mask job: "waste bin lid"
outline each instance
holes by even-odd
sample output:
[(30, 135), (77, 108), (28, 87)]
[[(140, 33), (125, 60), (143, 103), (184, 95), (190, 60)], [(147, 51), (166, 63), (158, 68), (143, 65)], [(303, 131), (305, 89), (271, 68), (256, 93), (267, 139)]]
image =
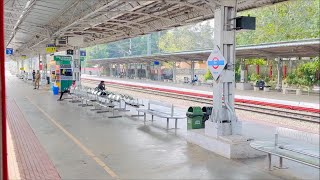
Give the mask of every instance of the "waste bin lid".
[(202, 108), (202, 111), (207, 114), (211, 114), (212, 112), (213, 107), (206, 107), (206, 106)]
[(192, 113), (194, 115), (203, 115), (203, 113), (201, 107), (196, 106), (194, 107), (189, 107), (188, 109), (188, 113)]

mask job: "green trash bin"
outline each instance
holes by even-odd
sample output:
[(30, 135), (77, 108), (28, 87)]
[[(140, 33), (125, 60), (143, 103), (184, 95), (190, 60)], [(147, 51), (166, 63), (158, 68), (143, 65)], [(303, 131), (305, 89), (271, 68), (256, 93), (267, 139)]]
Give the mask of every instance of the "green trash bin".
[(189, 107), (188, 110), (187, 114), (186, 112), (187, 120), (187, 129), (197, 129), (204, 128), (203, 123), (202, 124), (203, 117), (204, 115), (201, 107)]

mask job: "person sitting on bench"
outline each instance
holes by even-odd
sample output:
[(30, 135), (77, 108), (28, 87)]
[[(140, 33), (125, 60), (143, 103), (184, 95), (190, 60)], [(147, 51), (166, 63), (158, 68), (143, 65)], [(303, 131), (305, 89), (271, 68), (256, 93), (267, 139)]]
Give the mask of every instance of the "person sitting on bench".
[(97, 88), (99, 89), (97, 90), (104, 91), (105, 91), (105, 86), (104, 81), (101, 81)]
[(71, 86), (63, 91), (62, 91), (59, 99), (58, 100), (58, 101), (62, 101), (63, 94), (66, 93), (70, 93), (70, 89), (73, 88), (73, 90), (76, 86), (75, 81), (73, 81)]
[(198, 78), (195, 74), (194, 77), (191, 83), (193, 84), (198, 81)]

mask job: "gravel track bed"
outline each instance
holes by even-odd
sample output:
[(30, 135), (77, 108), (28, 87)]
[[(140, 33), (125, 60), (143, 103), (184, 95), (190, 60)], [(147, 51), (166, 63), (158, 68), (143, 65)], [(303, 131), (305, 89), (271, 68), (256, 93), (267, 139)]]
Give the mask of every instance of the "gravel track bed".
[[(319, 134), (319, 124), (303, 121), (292, 120), (287, 118), (279, 117), (263, 114), (241, 110), (235, 109), (237, 116), (240, 120), (247, 121), (252, 121), (262, 123), (267, 125), (276, 126), (286, 127), (303, 131)], [(130, 95), (135, 98), (144, 99), (154, 99), (160, 101), (171, 103), (178, 107), (187, 109), (190, 106), (205, 106), (201, 103), (194, 102), (178, 99), (174, 99), (167, 97), (151, 94), (149, 94), (133, 91), (121, 89), (120, 88), (108, 87), (108, 85), (106, 85), (107, 90), (117, 93), (120, 93)], [(89, 87), (95, 88), (97, 85), (92, 83), (84, 82), (82, 84)]]

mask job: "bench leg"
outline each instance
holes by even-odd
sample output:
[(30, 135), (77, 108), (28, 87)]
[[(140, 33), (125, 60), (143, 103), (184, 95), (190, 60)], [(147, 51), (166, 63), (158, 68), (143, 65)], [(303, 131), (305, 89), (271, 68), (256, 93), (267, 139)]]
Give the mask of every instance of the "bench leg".
[(177, 129), (177, 119), (175, 119), (175, 129)]
[(270, 171), (271, 169), (271, 155), (272, 154), (268, 153), (268, 167)]
[(146, 122), (146, 113), (144, 111), (144, 125)]
[(275, 166), (273, 167), (280, 169), (288, 169), (288, 167), (283, 167), (283, 157), (279, 157), (279, 167)]
[(154, 115), (152, 115), (152, 118), (151, 120), (153, 123), (154, 119)]
[(167, 118), (167, 131), (169, 128), (169, 118)]

